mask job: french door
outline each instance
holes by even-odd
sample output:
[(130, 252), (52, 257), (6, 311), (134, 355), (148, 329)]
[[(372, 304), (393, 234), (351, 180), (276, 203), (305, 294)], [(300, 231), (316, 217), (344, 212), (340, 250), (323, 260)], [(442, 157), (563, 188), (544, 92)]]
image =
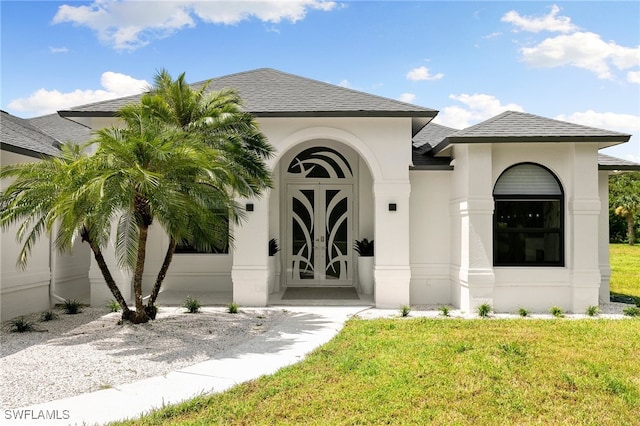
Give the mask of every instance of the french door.
[(353, 184), (326, 184), (291, 184), (287, 186), (288, 221), (286, 254), (287, 258), (287, 286), (353, 286), (352, 247), (352, 225)]

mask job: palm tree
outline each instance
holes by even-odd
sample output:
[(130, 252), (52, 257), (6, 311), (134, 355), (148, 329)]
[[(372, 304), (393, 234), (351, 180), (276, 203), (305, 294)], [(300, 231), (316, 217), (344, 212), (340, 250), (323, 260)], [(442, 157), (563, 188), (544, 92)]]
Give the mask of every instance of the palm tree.
[[(32, 165), (17, 165), (0, 171), (0, 178), (13, 178), (14, 182), (0, 197), (0, 225), (5, 227), (23, 220), (18, 237), (26, 237), (20, 260), (24, 262), (33, 242), (42, 232), (50, 232), (56, 220), (60, 223), (55, 242), (60, 249), (69, 249), (78, 236), (90, 246), (107, 284), (123, 310), (123, 319), (141, 323), (155, 317), (154, 304), (178, 242), (184, 241), (204, 250), (228, 241), (228, 221), (240, 221), (242, 211), (234, 202), (235, 196), (258, 196), (271, 185), (270, 172), (264, 161), (273, 151), (252, 117), (240, 109), (238, 96), (232, 91), (205, 94), (206, 85), (197, 92), (184, 83), (184, 73), (174, 83), (164, 70), (157, 78), (158, 87), (143, 96), (140, 103), (123, 107), (118, 114), (125, 126), (100, 130), (92, 143), (98, 146), (93, 156), (82, 155), (79, 149), (65, 148), (63, 158), (46, 160)], [(158, 223), (170, 237), (170, 243), (147, 306), (143, 305), (142, 286), (148, 231), (154, 222)], [(133, 271), (135, 311), (129, 309), (116, 284), (102, 255), (102, 249), (108, 243), (111, 222), (117, 220), (116, 252), (120, 266)]]
[[(174, 80), (164, 68), (156, 74), (149, 95), (153, 101), (153, 114), (160, 120), (182, 130), (189, 138), (193, 138), (217, 151), (217, 159), (223, 166), (215, 169), (224, 174), (228, 180), (228, 184), (239, 197), (255, 197), (272, 184), (270, 172), (264, 161), (273, 155), (273, 148), (261, 132), (253, 116), (241, 110), (241, 99), (235, 91), (228, 89), (217, 91), (208, 91), (210, 82), (205, 82), (196, 90), (187, 84), (184, 72)], [(175, 228), (171, 230), (166, 228), (171, 239), (147, 305), (148, 314), (154, 315), (154, 305), (178, 243), (185, 242), (197, 248), (207, 248), (204, 229), (193, 229), (189, 235), (180, 235), (180, 229)], [(226, 233), (228, 223), (224, 221), (218, 224)], [(237, 205), (230, 219), (237, 220)], [(194, 219), (189, 222), (199, 226), (199, 221)]]
[(634, 219), (637, 214), (640, 213), (640, 194), (636, 193), (628, 193), (620, 196), (615, 199), (615, 214), (625, 219), (627, 223), (627, 229), (628, 245), (635, 245)]

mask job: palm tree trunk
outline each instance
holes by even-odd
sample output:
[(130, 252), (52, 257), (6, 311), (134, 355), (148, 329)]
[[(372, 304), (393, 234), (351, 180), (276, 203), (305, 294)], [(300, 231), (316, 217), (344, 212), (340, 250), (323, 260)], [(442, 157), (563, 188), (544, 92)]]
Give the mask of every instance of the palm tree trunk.
[(94, 257), (100, 269), (108, 287), (123, 311), (122, 316), (122, 320), (131, 320), (133, 316), (133, 312), (129, 309), (128, 305), (111, 274), (100, 248), (88, 237), (87, 233), (83, 233), (82, 240), (88, 242), (94, 255)]
[(156, 313), (154, 305), (159, 293), (162, 284), (166, 276), (167, 271), (172, 261), (173, 256), (177, 245), (177, 241), (171, 237), (169, 246), (167, 249), (163, 263), (160, 269), (154, 286), (152, 291), (146, 308), (147, 312), (151, 319), (155, 319)]
[(148, 233), (148, 226), (142, 223), (139, 227), (139, 234), (136, 264), (134, 274), (133, 285), (136, 311), (134, 323), (146, 323), (150, 319), (145, 310), (142, 298), (142, 278), (144, 270), (144, 266), (146, 255), (146, 248)]
[(632, 246), (635, 244), (634, 220), (632, 213), (631, 215), (631, 213), (626, 216), (627, 224), (628, 244)]

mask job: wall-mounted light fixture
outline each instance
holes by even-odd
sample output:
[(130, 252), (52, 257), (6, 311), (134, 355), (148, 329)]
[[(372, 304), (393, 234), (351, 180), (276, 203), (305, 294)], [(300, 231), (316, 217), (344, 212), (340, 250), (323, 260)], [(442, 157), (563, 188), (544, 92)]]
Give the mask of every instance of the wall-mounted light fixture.
[(388, 207), (389, 211), (397, 211), (397, 204), (395, 203), (389, 203)]
[(246, 206), (246, 211), (252, 212), (253, 210), (254, 212), (254, 204), (252, 203), (247, 203)]

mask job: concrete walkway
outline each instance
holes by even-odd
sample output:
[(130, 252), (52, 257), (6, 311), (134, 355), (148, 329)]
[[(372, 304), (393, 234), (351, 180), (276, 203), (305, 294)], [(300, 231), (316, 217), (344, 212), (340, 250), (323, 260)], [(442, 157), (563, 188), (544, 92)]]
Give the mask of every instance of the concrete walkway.
[(282, 368), (300, 361), (310, 352), (335, 336), (349, 317), (368, 308), (361, 306), (333, 306), (329, 307), (315, 306), (296, 307), (286, 306), (293, 315), (262, 335), (253, 338), (212, 359), (160, 376), (108, 389), (36, 405), (3, 411), (0, 415), (0, 425), (95, 425), (130, 418), (135, 418), (155, 408), (189, 399), (200, 394), (224, 391), (237, 384), (273, 373)]

